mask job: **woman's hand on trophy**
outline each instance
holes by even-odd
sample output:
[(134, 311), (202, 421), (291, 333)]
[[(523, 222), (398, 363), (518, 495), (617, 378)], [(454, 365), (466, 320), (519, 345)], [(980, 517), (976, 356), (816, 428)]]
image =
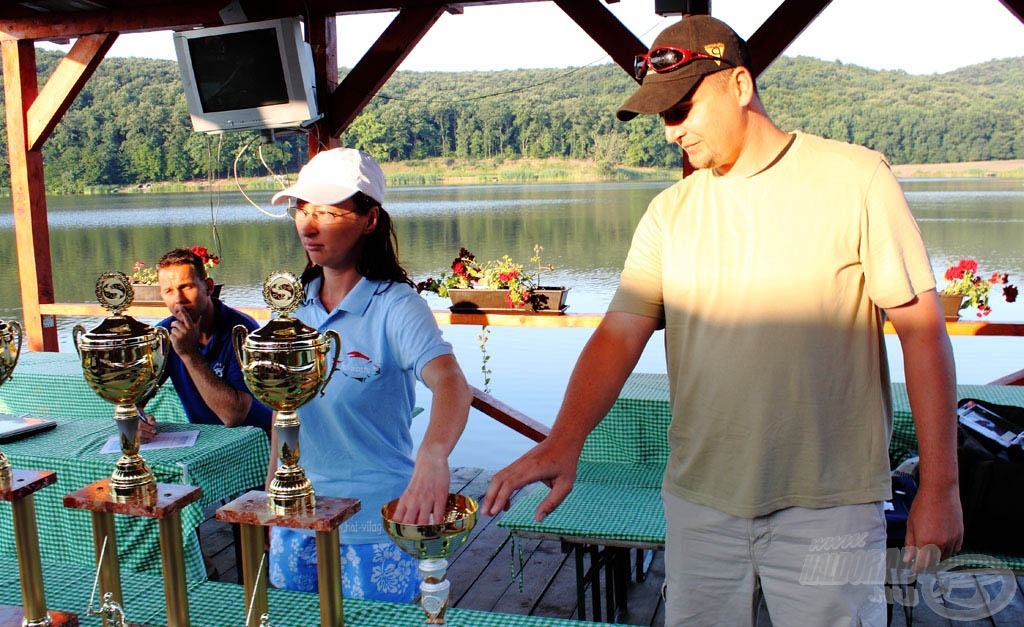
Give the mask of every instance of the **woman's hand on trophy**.
[(138, 409), (139, 417), (139, 427), (138, 431), (140, 444), (144, 444), (150, 442), (156, 438), (157, 434), (157, 429), (155, 417), (151, 415), (147, 415), (141, 408)]
[(422, 450), (418, 454), (411, 480), (401, 496), (394, 512), (393, 520), (400, 523), (421, 525), (440, 524), (444, 519), (450, 484), (450, 471), (446, 455), (432, 454)]

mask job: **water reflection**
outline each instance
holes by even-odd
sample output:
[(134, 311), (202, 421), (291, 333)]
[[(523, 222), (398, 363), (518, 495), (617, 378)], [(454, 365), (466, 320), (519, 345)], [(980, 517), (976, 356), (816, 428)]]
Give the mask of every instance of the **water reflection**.
[[(543, 278), (545, 283), (571, 285), (570, 312), (603, 312), (614, 288), (634, 229), (649, 201), (668, 183), (503, 185), (390, 189), (385, 204), (394, 216), (403, 261), (417, 281), (446, 269), (460, 246), (467, 246), (483, 260), (508, 255), (527, 263), (535, 243), (544, 246), (544, 259), (557, 267)], [(59, 302), (94, 302), (95, 277), (111, 268), (129, 272), (137, 259), (153, 264), (160, 254), (175, 246), (212, 245), (214, 217), (222, 244), (223, 263), (215, 269), (216, 280), (226, 283), (224, 298), (233, 305), (262, 306), (261, 280), (274, 270), (300, 270), (306, 258), (289, 219), (272, 219), (248, 205), (240, 194), (198, 194), (55, 197), (48, 199), (51, 248), (55, 293)], [(1007, 179), (904, 180), (908, 199), (921, 227), (938, 276), (951, 259), (975, 257), (985, 271), (1006, 271), (1020, 286), (1024, 277), (1021, 224), (1024, 220), (1024, 181)], [(592, 331), (585, 329), (522, 329), (494, 327), (488, 346), (495, 395), (544, 423), (552, 421), (575, 358)], [(980, 384), (1020, 367), (1022, 340), (1011, 338), (954, 338), (959, 380)], [(475, 414), (452, 464), (497, 467), (525, 450), (529, 443)], [(10, 205), (0, 206), (0, 319), (21, 318), (19, 284)], [(481, 386), (478, 327), (445, 327), (471, 383)], [(651, 342), (638, 371), (665, 371), (661, 336)], [(1011, 305), (999, 302), (990, 320), (1024, 320), (1024, 302)], [(62, 317), (58, 322), (62, 350), (71, 350), (69, 327), (80, 321), (91, 327), (96, 322)], [(894, 378), (902, 378), (898, 346), (889, 341)], [(276, 211), (265, 192), (252, 197), (268, 211)], [(431, 296), (433, 308), (447, 305)]]

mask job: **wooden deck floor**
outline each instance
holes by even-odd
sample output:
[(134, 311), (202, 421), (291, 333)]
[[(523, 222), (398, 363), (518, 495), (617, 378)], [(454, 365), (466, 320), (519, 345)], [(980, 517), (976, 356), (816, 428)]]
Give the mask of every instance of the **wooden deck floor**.
[[(461, 608), (565, 619), (578, 617), (573, 553), (564, 553), (558, 542), (517, 539), (513, 547), (507, 531), (496, 524), (499, 518), (481, 515), (466, 544), (450, 561), (448, 577), (451, 581), (454, 605)], [(1024, 625), (1024, 577), (1017, 577), (1015, 597), (1011, 604), (992, 616), (970, 621), (952, 620), (939, 616), (924, 603), (918, 602), (915, 607), (894, 606), (893, 626), (948, 627), (1007, 627)], [(628, 593), (628, 610), (614, 615), (614, 622), (632, 625), (661, 626), (665, 620), (660, 591), (664, 578), (663, 553), (654, 556), (647, 578), (641, 583), (632, 580)], [(200, 538), (211, 579), (239, 582), (232, 532), (229, 525), (215, 521), (211, 507), (208, 520), (200, 526)], [(461, 468), (452, 471), (452, 490), (481, 500), (493, 473), (482, 469)], [(584, 600), (587, 620), (593, 619), (589, 590)], [(513, 569), (519, 569), (520, 558), (522, 563), (522, 577), (513, 579)], [(766, 617), (758, 622), (758, 627), (768, 627), (772, 623)]]

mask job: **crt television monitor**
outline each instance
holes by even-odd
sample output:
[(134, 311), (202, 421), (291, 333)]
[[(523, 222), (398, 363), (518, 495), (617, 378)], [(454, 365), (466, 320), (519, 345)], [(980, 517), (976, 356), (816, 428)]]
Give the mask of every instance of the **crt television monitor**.
[(312, 55), (309, 45), (304, 41), (299, 17), (286, 18), (177, 32), (173, 38), (189, 111), (194, 129), (201, 132), (220, 132), (237, 130), (294, 128), (306, 125), (319, 117), (316, 102)]

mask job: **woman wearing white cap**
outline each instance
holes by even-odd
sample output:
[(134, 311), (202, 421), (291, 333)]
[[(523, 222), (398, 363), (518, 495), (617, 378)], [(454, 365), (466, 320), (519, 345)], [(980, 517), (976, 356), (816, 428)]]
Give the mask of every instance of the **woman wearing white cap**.
[[(342, 359), (323, 396), (316, 397), (300, 408), (302, 465), (319, 495), (361, 499), (361, 511), (340, 527), (344, 596), (409, 602), (419, 589), (416, 562), (397, 548), (384, 531), (380, 517), (381, 505), (401, 496), (395, 519), (422, 524), (442, 519), (450, 480), (447, 458), (466, 425), (472, 395), (449, 343), (444, 341), (426, 301), (419, 296), (399, 262), (391, 218), (382, 206), (385, 190), (383, 173), (374, 158), (358, 150), (341, 148), (320, 152), (301, 170), (297, 183), (273, 196), (273, 204), (292, 198), (296, 229), (309, 258), (302, 277), (307, 297), (294, 316), (320, 331), (335, 329), (342, 337)], [(310, 532), (274, 527), (271, 533), (269, 580), (279, 588), (317, 591), (315, 539)], [(429, 423), (414, 460), (410, 426), (414, 407), (416, 378), (433, 391)], [(272, 452), (269, 474), (277, 467), (276, 454)]]

